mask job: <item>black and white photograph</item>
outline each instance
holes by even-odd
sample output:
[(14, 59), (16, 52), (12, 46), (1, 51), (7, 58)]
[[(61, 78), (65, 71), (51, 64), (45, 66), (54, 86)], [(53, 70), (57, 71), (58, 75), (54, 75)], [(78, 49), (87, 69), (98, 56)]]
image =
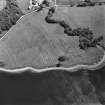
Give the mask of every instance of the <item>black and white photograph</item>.
[(0, 0), (0, 105), (105, 105), (105, 0)]

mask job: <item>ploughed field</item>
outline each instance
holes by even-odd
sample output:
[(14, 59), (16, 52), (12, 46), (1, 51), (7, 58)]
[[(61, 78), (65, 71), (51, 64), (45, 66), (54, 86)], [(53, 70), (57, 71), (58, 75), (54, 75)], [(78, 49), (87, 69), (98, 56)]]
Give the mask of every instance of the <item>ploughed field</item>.
[[(83, 64), (88, 65), (92, 65), (95, 63), (99, 62), (103, 55), (103, 52), (100, 47), (88, 47), (90, 48), (84, 50), (79, 48), (79, 37), (77, 36), (69, 36), (65, 34), (64, 33), (64, 29), (60, 26), (57, 24), (50, 24), (45, 21), (45, 18), (47, 14), (48, 10), (49, 9), (44, 9), (44, 10), (38, 13), (34, 12), (31, 13), (23, 16), (8, 32), (0, 41), (0, 60), (1, 62), (5, 62), (5, 68), (13, 68), (30, 67), (39, 68), (50, 67), (54, 67), (58, 66), (59, 62), (61, 67), (70, 67), (76, 65)], [(99, 37), (97, 36), (103, 35), (104, 37), (104, 17), (105, 7), (103, 6), (97, 6), (90, 8), (88, 7), (84, 8), (72, 7), (66, 8), (68, 7), (58, 7), (54, 16), (55, 17), (61, 20), (63, 19), (64, 20), (69, 23), (69, 24), (72, 28), (83, 27), (89, 27), (94, 33), (94, 37)], [(59, 57), (60, 57), (63, 56), (67, 59), (66, 60), (62, 62), (59, 61)], [(104, 44), (104, 39), (103, 42)]]

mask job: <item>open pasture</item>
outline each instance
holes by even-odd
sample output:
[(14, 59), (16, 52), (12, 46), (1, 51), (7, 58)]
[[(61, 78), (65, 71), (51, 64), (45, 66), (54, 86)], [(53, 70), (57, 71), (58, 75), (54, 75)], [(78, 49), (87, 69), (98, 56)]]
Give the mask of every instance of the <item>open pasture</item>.
[[(55, 67), (59, 62), (58, 59), (61, 55), (67, 57), (67, 61), (61, 63), (62, 68), (63, 67), (69, 67), (74, 65), (83, 64), (91, 65), (98, 62), (102, 57), (103, 55), (103, 51), (98, 48), (90, 48), (84, 51), (84, 50), (79, 49), (78, 44), (79, 44), (78, 37), (68, 36), (67, 35), (63, 33), (63, 28), (58, 25), (54, 24), (50, 24), (46, 23), (44, 19), (47, 13), (47, 9), (45, 9), (39, 13), (33, 12), (25, 16), (19, 20), (17, 24), (13, 27), (11, 29), (0, 41), (0, 60), (4, 61), (6, 65), (6, 68), (11, 68), (31, 66), (35, 68), (51, 67)], [(96, 6), (98, 7), (90, 8), (79, 8), (73, 7), (75, 8), (61, 8), (57, 8), (55, 15), (57, 17), (60, 19), (64, 19), (69, 23), (72, 28), (75, 28), (80, 26), (85, 27), (89, 27), (93, 30), (94, 34), (94, 38), (101, 34), (104, 35), (104, 10), (104, 6), (100, 7)], [(66, 11), (63, 9), (66, 9)]]

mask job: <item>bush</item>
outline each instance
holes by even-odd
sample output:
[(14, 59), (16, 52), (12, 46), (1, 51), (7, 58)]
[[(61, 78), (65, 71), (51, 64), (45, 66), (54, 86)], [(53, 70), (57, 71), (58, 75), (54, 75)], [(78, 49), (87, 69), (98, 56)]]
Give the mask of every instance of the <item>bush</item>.
[(22, 12), (16, 3), (16, 1), (14, 0), (6, 0), (6, 4), (7, 3), (5, 7), (4, 7), (2, 11), (0, 11), (0, 33), (4, 32), (2, 31), (7, 31), (14, 25), (15, 25), (18, 20), (23, 14)]

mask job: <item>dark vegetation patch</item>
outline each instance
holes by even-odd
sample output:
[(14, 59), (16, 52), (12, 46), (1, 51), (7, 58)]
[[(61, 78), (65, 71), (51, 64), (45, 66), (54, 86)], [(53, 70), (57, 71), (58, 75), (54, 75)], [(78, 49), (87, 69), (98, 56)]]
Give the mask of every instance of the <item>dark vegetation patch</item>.
[(2, 10), (1, 12), (0, 10), (0, 34), (2, 34), (2, 32), (7, 31), (14, 25), (15, 25), (18, 20), (23, 14), (21, 10), (18, 6), (16, 2), (16, 0), (6, 0), (6, 5)]
[[(60, 71), (54, 70), (56, 71), (49, 71), (41, 73), (35, 73), (25, 72), (17, 74), (1, 73), (0, 76), (1, 77), (0, 82), (0, 102), (10, 104), (12, 103), (13, 105), (15, 103), (29, 105), (43, 105), (43, 104), (48, 102), (48, 100), (50, 100), (48, 105), (50, 104), (53, 105), (70, 105), (74, 104), (77, 105), (81, 105), (83, 99), (80, 98), (83, 94), (88, 96), (89, 95), (87, 94), (92, 92), (91, 84), (89, 82), (88, 84), (88, 79), (84, 77), (83, 79), (84, 74), (80, 71), (74, 72), (76, 73), (72, 73), (65, 71)], [(77, 88), (81, 88), (82, 92), (78, 90), (80, 89)], [(88, 93), (85, 92), (88, 91)], [(78, 84), (79, 82), (79, 86)], [(88, 88), (89, 86), (89, 90)], [(85, 104), (85, 101), (84, 102)]]

